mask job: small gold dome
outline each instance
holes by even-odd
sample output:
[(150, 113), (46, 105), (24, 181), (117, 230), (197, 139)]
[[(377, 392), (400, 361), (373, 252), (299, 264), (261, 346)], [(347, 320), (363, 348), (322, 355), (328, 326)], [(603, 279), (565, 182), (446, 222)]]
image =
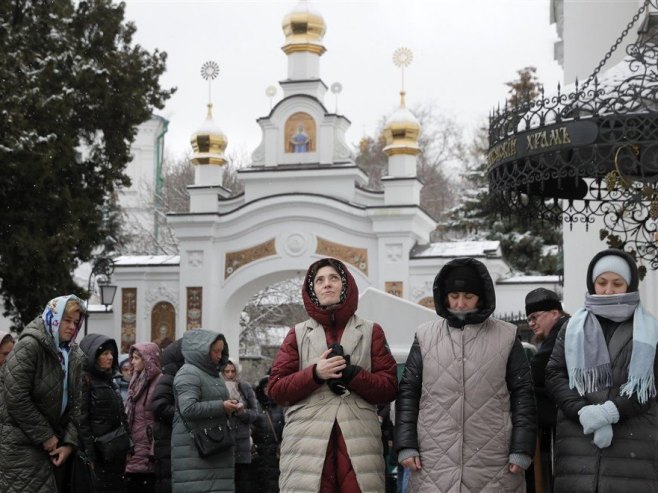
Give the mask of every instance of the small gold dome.
[(225, 134), (213, 120), (212, 111), (212, 103), (208, 103), (208, 112), (207, 117), (202, 126), (191, 136), (191, 143), (193, 150), (192, 163), (198, 165), (210, 164), (215, 165), (222, 165), (226, 163), (224, 152), (228, 144), (228, 140)]
[(326, 31), (326, 25), (322, 16), (309, 5), (308, 1), (302, 0), (294, 9), (285, 16), (282, 22), (282, 28), (286, 37), (286, 44), (281, 48), (287, 55), (296, 52), (309, 52), (321, 55), (327, 50), (322, 44), (323, 37)]
[(386, 141), (386, 146), (383, 150), (389, 156), (400, 154), (416, 155), (420, 153), (420, 149), (418, 145), (418, 141), (420, 130), (420, 125), (418, 120), (411, 111), (406, 108), (405, 103), (405, 92), (401, 91), (401, 101), (400, 106), (387, 120), (384, 130), (384, 134)]

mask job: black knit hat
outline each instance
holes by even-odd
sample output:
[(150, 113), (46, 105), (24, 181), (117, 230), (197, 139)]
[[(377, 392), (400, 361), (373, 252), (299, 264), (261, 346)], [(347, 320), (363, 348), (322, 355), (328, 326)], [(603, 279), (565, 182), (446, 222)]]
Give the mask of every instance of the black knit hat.
[(562, 310), (562, 305), (558, 296), (555, 292), (544, 288), (538, 288), (529, 292), (525, 297), (526, 316), (539, 311), (547, 311), (556, 309), (558, 310)]
[(481, 297), (484, 291), (482, 279), (475, 269), (466, 265), (453, 267), (445, 276), (444, 287), (445, 293), (456, 292), (465, 292), (474, 294)]

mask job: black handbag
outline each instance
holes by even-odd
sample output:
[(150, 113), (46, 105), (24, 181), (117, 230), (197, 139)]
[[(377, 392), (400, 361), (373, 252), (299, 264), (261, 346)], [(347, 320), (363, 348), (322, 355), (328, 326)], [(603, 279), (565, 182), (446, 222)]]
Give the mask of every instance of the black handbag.
[(184, 425), (192, 438), (200, 457), (208, 457), (217, 454), (234, 446), (234, 440), (232, 432), (227, 421), (223, 427), (221, 424), (215, 426), (192, 431), (188, 425), (181, 412), (176, 401), (176, 405), (179, 414)]
[(123, 426), (118, 427), (118, 428), (98, 437), (95, 437), (94, 442), (96, 446), (96, 449), (104, 463), (109, 463), (124, 455), (129, 451), (131, 446), (130, 442), (130, 438)]

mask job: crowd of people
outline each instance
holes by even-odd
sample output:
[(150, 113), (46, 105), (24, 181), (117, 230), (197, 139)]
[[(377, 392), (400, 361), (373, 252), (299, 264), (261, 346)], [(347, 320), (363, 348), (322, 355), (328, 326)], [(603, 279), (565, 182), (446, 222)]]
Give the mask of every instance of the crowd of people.
[[(442, 266), (432, 286), (437, 318), (418, 327), (398, 384), (397, 367), (380, 323), (358, 317), (358, 288), (345, 263), (329, 257), (310, 265), (301, 288), (307, 318), (290, 329), (277, 353), (270, 370), (254, 387), (240, 378), (240, 365), (230, 359), (227, 341), (221, 333), (201, 329), (191, 330), (162, 350), (153, 342), (134, 343), (126, 357), (119, 356), (116, 341), (101, 334), (88, 334), (76, 345), (76, 337), (86, 315), (86, 304), (74, 295), (55, 297), (17, 339), (0, 331), (0, 492), (297, 492), (385, 493), (474, 491), (596, 493), (658, 490), (658, 423), (656, 419), (656, 389), (658, 320), (643, 308), (638, 291), (639, 277), (635, 261), (623, 251), (608, 248), (595, 256), (588, 266), (584, 307), (569, 316), (555, 292), (539, 287), (525, 296), (526, 317), (535, 345), (529, 354), (520, 340), (516, 326), (493, 317), (496, 305), (495, 285), (484, 264), (473, 258), (458, 258)], [(397, 464), (397, 483), (391, 480)]]

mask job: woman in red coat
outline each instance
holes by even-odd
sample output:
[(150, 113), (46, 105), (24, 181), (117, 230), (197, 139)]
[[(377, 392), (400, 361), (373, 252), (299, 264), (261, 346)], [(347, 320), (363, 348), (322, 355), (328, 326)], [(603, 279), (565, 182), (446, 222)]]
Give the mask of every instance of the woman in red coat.
[[(275, 359), (270, 376), (269, 391), (273, 400), (287, 408), (280, 463), (281, 467), (280, 492), (292, 491), (360, 493), (384, 491), (385, 466), (382, 453), (381, 431), (375, 405), (388, 403), (395, 398), (397, 390), (396, 363), (389, 350), (383, 330), (377, 323), (361, 319), (355, 315), (358, 303), (358, 291), (355, 281), (344, 264), (337, 260), (327, 258), (310, 265), (302, 290), (304, 305), (310, 319), (295, 326), (287, 335)], [(318, 451), (319, 444), (326, 445), (326, 452)]]

